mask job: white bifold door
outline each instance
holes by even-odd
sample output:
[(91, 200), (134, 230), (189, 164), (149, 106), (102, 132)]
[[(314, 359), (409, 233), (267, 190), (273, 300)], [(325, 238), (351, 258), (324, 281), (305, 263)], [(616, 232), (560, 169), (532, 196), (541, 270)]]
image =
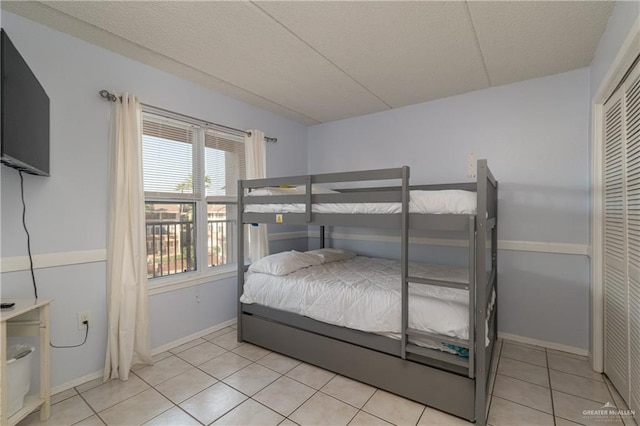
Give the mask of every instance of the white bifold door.
[(638, 63), (604, 106), (604, 202), (604, 286), (605, 372), (632, 410), (640, 411), (640, 67)]

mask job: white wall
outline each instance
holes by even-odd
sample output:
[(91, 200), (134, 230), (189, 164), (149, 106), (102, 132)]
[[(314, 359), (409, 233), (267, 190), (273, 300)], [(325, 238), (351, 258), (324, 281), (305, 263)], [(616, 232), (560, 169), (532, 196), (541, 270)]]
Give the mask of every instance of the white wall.
[[(412, 184), (466, 181), (466, 160), (469, 153), (474, 152), (478, 158), (487, 158), (491, 169), (499, 182), (499, 240), (569, 243), (585, 248), (589, 241), (588, 121), (589, 117), (589, 69), (580, 70), (494, 88), (375, 114), (309, 127), (308, 169), (312, 173), (410, 165)], [(588, 259), (584, 256), (508, 251), (501, 250), (499, 260), (499, 284), (500, 288), (499, 327), (501, 332), (582, 349), (588, 348), (589, 282)], [(397, 254), (397, 246), (386, 248), (390, 256)]]
[[(267, 173), (271, 175), (304, 174), (307, 168), (306, 127), (299, 124), (203, 88), (199, 86), (10, 13), (2, 12), (2, 25), (45, 89), (51, 99), (51, 178), (25, 176), (25, 197), (28, 208), (27, 217), (34, 255), (105, 249), (106, 229), (107, 143), (110, 105), (98, 96), (99, 89), (135, 92), (145, 103), (233, 127), (263, 129), (268, 136), (278, 137), (278, 143), (267, 145)], [(91, 309), (94, 323), (87, 344), (77, 349), (53, 349), (52, 383), (53, 387), (103, 369), (106, 340), (105, 262), (94, 263), (36, 270), (40, 297), (56, 299), (52, 306), (52, 339), (55, 344), (69, 344), (81, 341), (83, 333), (77, 330), (77, 311)], [(234, 278), (150, 297), (152, 347), (157, 347), (233, 318), (236, 310), (236, 286)], [(2, 257), (26, 256), (26, 237), (22, 228), (18, 173), (12, 169), (1, 166)], [(33, 294), (28, 271), (2, 273), (2, 298), (29, 297)], [(200, 304), (196, 300), (196, 291), (200, 297)]]

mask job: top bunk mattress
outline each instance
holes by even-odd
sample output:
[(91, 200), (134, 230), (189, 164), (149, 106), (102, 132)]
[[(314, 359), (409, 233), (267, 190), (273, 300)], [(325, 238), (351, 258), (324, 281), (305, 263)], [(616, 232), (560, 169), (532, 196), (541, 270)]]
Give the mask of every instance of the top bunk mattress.
[[(475, 192), (462, 190), (442, 190), (438, 191), (410, 190), (409, 212), (423, 214), (476, 214), (477, 204), (477, 197)], [(402, 203), (384, 203), (316, 203), (312, 205), (312, 213), (353, 214), (398, 214), (402, 212)], [(252, 213), (305, 213), (305, 203), (280, 203), (276, 204), (246, 204), (243, 212)], [(260, 190), (251, 192), (248, 196), (283, 195), (299, 195), (304, 194), (304, 189), (294, 188), (261, 188)], [(329, 194), (338, 192), (323, 188), (318, 193), (314, 187), (314, 193)]]
[[(303, 268), (289, 274), (277, 276), (264, 273), (248, 273), (240, 301), (247, 304), (255, 303), (309, 317), (327, 323), (380, 334), (396, 334), (401, 332), (401, 313), (400, 262), (393, 260), (357, 256), (350, 259), (325, 263)], [(410, 284), (409, 295), (409, 326), (416, 329), (467, 340), (469, 336), (469, 324), (468, 291), (431, 285)], [(408, 275), (420, 277), (468, 283), (468, 269), (453, 266), (410, 263)]]

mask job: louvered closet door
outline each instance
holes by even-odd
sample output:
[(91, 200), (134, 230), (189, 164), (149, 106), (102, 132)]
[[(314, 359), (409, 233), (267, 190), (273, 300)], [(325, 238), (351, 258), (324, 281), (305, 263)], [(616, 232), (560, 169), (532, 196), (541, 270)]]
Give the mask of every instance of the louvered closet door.
[(640, 414), (640, 65), (636, 65), (624, 84), (624, 106), (626, 147), (627, 153), (627, 189), (628, 243), (628, 303), (629, 325), (629, 379), (630, 385), (628, 403), (630, 408)]
[(604, 190), (605, 207), (604, 218), (604, 243), (605, 349), (605, 372), (632, 410), (640, 411), (640, 64), (636, 64), (623, 83), (605, 105), (604, 142), (605, 173)]
[(605, 136), (604, 199), (605, 203), (604, 220), (604, 275), (605, 323), (605, 372), (624, 398), (628, 401), (629, 377), (629, 353), (627, 281), (627, 243), (625, 197), (626, 190), (625, 173), (626, 156), (625, 155), (623, 111), (624, 105), (621, 91), (618, 91), (605, 105)]

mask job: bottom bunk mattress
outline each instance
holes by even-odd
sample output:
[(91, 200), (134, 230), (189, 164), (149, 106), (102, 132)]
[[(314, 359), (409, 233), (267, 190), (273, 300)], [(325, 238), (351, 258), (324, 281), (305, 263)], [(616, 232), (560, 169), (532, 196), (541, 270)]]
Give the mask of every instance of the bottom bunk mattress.
[[(350, 259), (324, 263), (302, 268), (285, 275), (248, 272), (241, 301), (246, 304), (255, 303), (309, 317), (326, 323), (399, 338), (401, 330), (401, 275), (400, 262), (392, 260), (357, 256)], [(465, 340), (469, 339), (469, 320), (468, 291), (431, 285), (409, 284), (409, 327), (420, 330)], [(468, 269), (452, 266), (409, 263), (409, 276), (451, 281), (467, 284), (469, 280)]]

